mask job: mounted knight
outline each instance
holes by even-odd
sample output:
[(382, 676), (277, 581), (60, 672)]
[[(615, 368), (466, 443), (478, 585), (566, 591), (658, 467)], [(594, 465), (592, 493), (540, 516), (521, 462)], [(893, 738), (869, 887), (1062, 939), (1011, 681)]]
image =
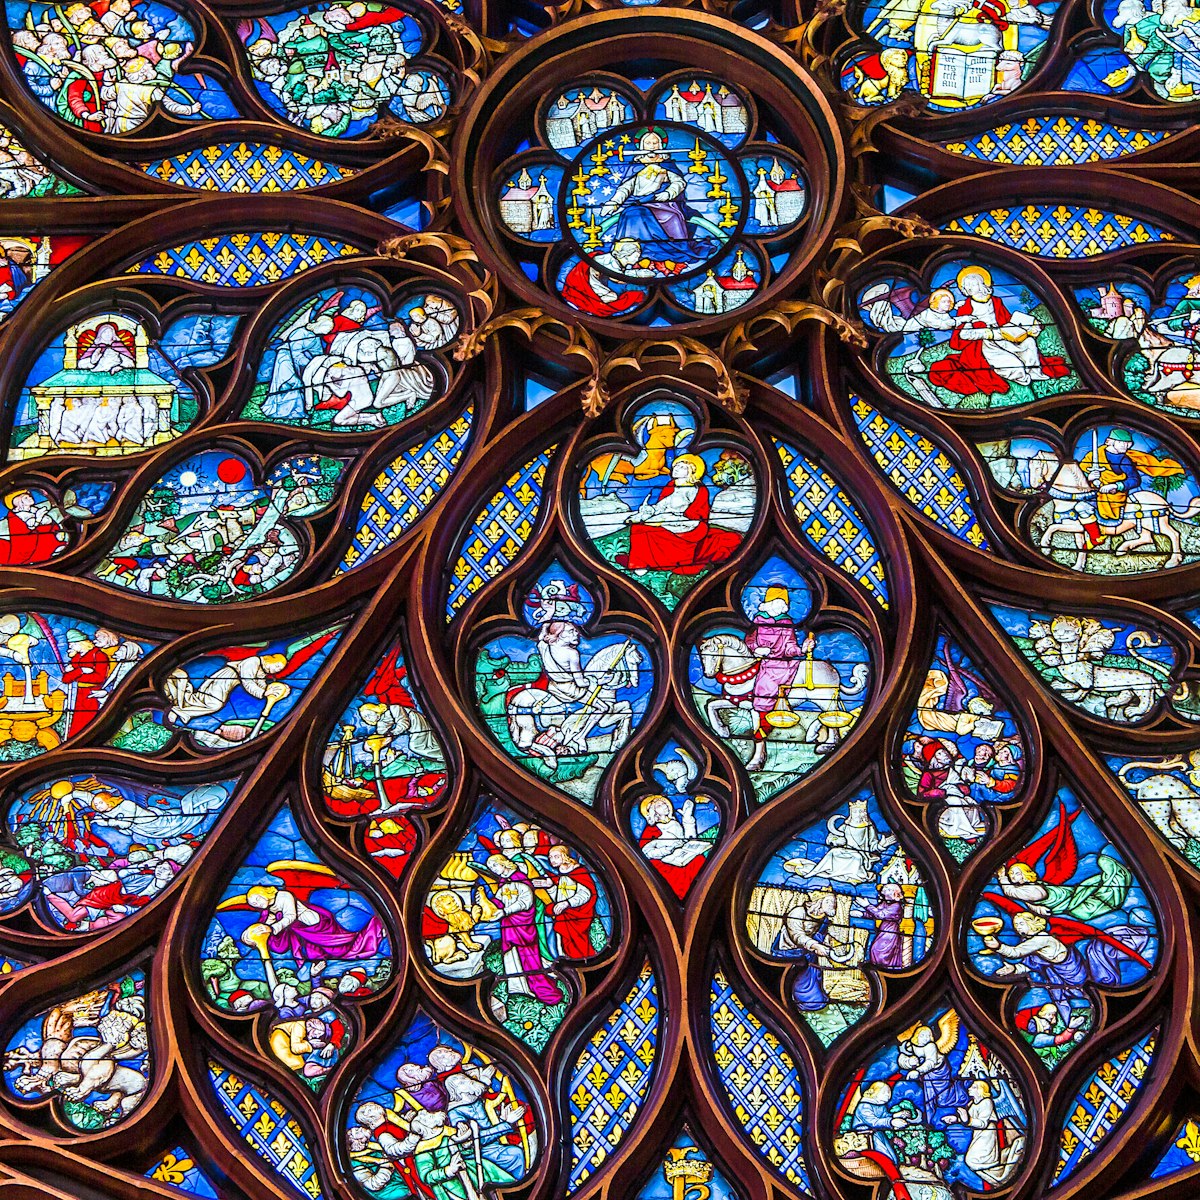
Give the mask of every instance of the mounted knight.
[[(806, 723), (805, 740), (812, 742), (817, 755), (831, 754), (845, 733), (843, 698), (864, 695), (870, 674), (865, 664), (856, 664), (847, 687), (834, 663), (813, 657), (817, 641), (811, 634), (799, 641), (794, 620), (789, 614), (790, 596), (786, 586), (768, 585), (754, 615), (752, 630), (744, 637), (722, 631), (703, 638), (697, 648), (704, 677), (715, 680), (722, 690), (705, 704), (707, 718), (717, 732), (726, 737), (732, 736), (728, 718), (739, 709), (750, 709), (754, 715), (753, 752), (746, 769), (753, 771), (762, 769), (766, 761), (769, 738), (774, 730)], [(796, 709), (806, 710), (816, 718), (807, 721)]]
[(529, 595), (528, 611), (538, 630), (536, 643), (542, 673), (530, 684), (512, 688), (505, 694), (509, 734), (517, 751), (543, 759), (549, 771), (557, 770), (560, 756), (589, 754), (591, 740), (607, 729), (613, 746), (623, 744), (632, 731), (633, 713), (629, 700), (618, 699), (617, 692), (637, 686), (641, 655), (631, 640), (601, 647), (584, 662), (580, 654), (581, 626), (587, 616), (587, 607), (581, 600), (576, 586), (552, 579)]

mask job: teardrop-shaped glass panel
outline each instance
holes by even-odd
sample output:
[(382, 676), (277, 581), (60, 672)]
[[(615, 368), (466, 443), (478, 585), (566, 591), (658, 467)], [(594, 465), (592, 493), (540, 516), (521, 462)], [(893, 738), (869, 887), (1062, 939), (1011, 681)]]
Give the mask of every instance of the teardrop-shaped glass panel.
[(425, 954), (432, 969), (449, 980), (492, 979), (488, 1005), (495, 1020), (536, 1051), (541, 1051), (565, 1016), (573, 996), (557, 964), (592, 960), (608, 948), (614, 927), (606, 889), (581, 853), (563, 842), (555, 830), (524, 818), (495, 799), (487, 799), (472, 825), (432, 882), (421, 915)]
[(989, 606), (996, 620), (1047, 687), (1061, 700), (1096, 718), (1127, 725), (1145, 722), (1170, 691), (1177, 652), (1160, 634), (1140, 625), (1057, 610), (1036, 611), (995, 604)]
[(711, 438), (699, 442), (697, 418), (689, 407), (675, 400), (658, 399), (632, 409), (625, 424), (631, 441), (621, 448), (605, 451), (586, 464), (579, 486), (579, 511), (584, 533), (598, 555), (633, 579), (671, 611), (705, 574), (737, 552), (759, 506), (754, 470), (745, 451)]
[(0, 762), (20, 761), (43, 754), (85, 730), (103, 709), (113, 691), (153, 645), (148, 641), (132, 639), (113, 629), (73, 616), (30, 611), (0, 613), (0, 657), (5, 665), (0, 676)]
[(812, 545), (846, 574), (853, 578), (872, 595), (882, 609), (889, 608), (889, 588), (883, 558), (869, 525), (848, 493), (830, 472), (795, 446), (776, 438), (772, 439), (784, 469), (793, 512), (801, 530)]
[(1105, 761), (1159, 836), (1195, 866), (1200, 867), (1200, 750), (1187, 750), (1171, 755), (1110, 756)]
[(203, 29), (174, 8), (154, 0), (143, 0), (124, 17), (113, 17), (79, 4), (65, 9), (35, 0), (14, 0), (5, 7), (12, 38), (29, 92), (56, 117), (90, 134), (124, 135), (137, 132), (159, 112), (181, 120), (232, 118), (240, 115), (218, 80), (186, 69)]
[(985, 842), (990, 828), (987, 813), (988, 807), (1018, 799), (1026, 777), (1026, 750), (1023, 737), (1009, 707), (988, 678), (944, 631), (938, 635), (934, 652), (900, 747), (900, 772), (907, 793), (931, 807), (931, 821), (951, 856), (960, 863), (965, 860)]
[(1105, 424), (1084, 429), (1063, 451), (1039, 438), (1016, 436), (1003, 443), (992, 443), (989, 466), (993, 474), (1011, 475), (1016, 489), (1034, 498), (1029, 506), (1028, 539), (1048, 559), (1079, 573), (1107, 576), (1144, 574), (1195, 562), (1200, 555), (1200, 539), (1195, 522), (1200, 511), (1200, 483), (1178, 444), (1132, 426)]
[(907, 279), (887, 278), (871, 284), (859, 294), (859, 309), (868, 326), (890, 340), (884, 367), (893, 386), (931, 408), (976, 411), (1025, 405), (1081, 386), (1052, 312), (1028, 284), (1001, 268), (973, 261), (953, 260), (938, 266), (926, 287), (915, 287)]
[(901, 1189), (947, 1199), (955, 1182), (972, 1191), (986, 1191), (1005, 1186), (1019, 1171), (1025, 1158), (1028, 1118), (1021, 1091), (999, 1052), (975, 1035), (955, 1008), (940, 1005), (905, 1030), (897, 1031), (855, 1070), (843, 1088), (835, 1128), (834, 1152), (843, 1170), (864, 1183), (877, 1183), (878, 1200), (899, 1195)]
[(654, 679), (653, 660), (647, 648), (631, 635), (607, 630), (602, 614), (598, 622), (592, 593), (555, 562), (543, 572), (524, 601), (523, 616), (527, 628), (489, 639), (479, 650), (474, 667), (477, 703), (489, 732), (505, 752), (528, 771), (583, 803), (591, 804), (606, 767), (629, 738), (646, 711)]
[(383, 110), (404, 121), (422, 125), (442, 118), (451, 102), (451, 81), (424, 56), (431, 36), (413, 14), (391, 4), (371, 2), (352, 12), (330, 3), (314, 4), (237, 22), (237, 33), (245, 49), (246, 62), (261, 99), (285, 120), (311, 133), (330, 138), (354, 138), (372, 128)]
[(56, 454), (113, 457), (138, 453), (171, 440), (195, 422), (203, 396), (183, 376), (138, 313), (112, 310), (82, 318), (55, 336), (34, 362), (17, 402), (8, 451), (9, 462)]
[[(1170, 275), (1151, 291), (1134, 281), (1111, 273), (1091, 286), (1075, 288), (1076, 298), (1094, 331), (1128, 347), (1128, 352), (1114, 359), (1114, 380), (1141, 403), (1187, 419), (1197, 415), (1197, 385), (1194, 361), (1194, 314), (1200, 290), (1194, 267), (1190, 263), (1183, 272)], [(1130, 25), (1125, 25), (1125, 38), (1137, 38)]]
[(872, 975), (908, 970), (925, 959), (936, 933), (931, 901), (918, 863), (899, 842), (883, 814), (873, 790), (864, 789), (825, 819), (807, 826), (775, 850), (755, 882), (745, 913), (745, 930), (750, 943), (763, 957), (794, 965), (789, 975), (789, 994), (801, 1016), (826, 1047), (864, 1017), (873, 1002)]
[(395, 425), (421, 410), (446, 391), (446, 366), (434, 355), (455, 339), (462, 321), (454, 301), (439, 293), (407, 290), (393, 311), (387, 301), (372, 289), (349, 285), (326, 288), (304, 299), (273, 328), (260, 359), (254, 386), (241, 414), (245, 419), (344, 433), (359, 433)]
[(0, 566), (28, 566), (44, 564), (64, 553), (73, 539), (73, 528), (68, 516), (50, 493), (40, 488), (30, 487), (7, 492), (0, 501)]
[(803, 1083), (792, 1055), (766, 1025), (748, 1009), (721, 969), (715, 972), (710, 990), (712, 1055), (729, 1107), (743, 1134), (776, 1173), (804, 1191), (812, 1191), (804, 1151), (806, 1115)]
[(276, 464), (260, 487), (253, 467), (243, 456), (214, 449), (193, 456), (167, 470), (139, 502), (126, 529), (92, 574), (106, 584), (150, 596), (195, 604), (225, 604), (242, 602), (282, 586), (304, 563), (306, 544), (295, 521), (320, 513), (333, 502), (344, 463), (336, 459), (310, 454), (295, 455)]
[(391, 938), (376, 908), (366, 895), (352, 887), (340, 872), (326, 865), (303, 837), (289, 808), (281, 808), (232, 875), (209, 923), (196, 964), (207, 1002), (220, 1013), (236, 1016), (263, 1011), (272, 1017), (267, 1039), (272, 1055), (317, 1091), (348, 1049), (353, 1031), (344, 1011), (358, 1000), (374, 995), (387, 985), (393, 971)]
[(850, 395), (851, 408), (863, 445), (894, 489), (920, 513), (952, 536), (978, 549), (987, 549), (988, 539), (978, 519), (967, 482), (945, 449), (927, 435), (911, 428), (888, 416), (859, 396)]
[(575, 1192), (623, 1142), (635, 1122), (649, 1090), (657, 1062), (660, 1020), (659, 984), (648, 960), (642, 967), (635, 982), (618, 1006), (597, 1026), (575, 1060), (567, 1085), (571, 1144), (569, 1191)]
[(1158, 922), (1145, 889), (1123, 854), (1103, 832), (1078, 797), (1063, 786), (1033, 839), (1009, 856), (986, 886), (975, 907), (966, 944), (971, 967), (991, 981), (1023, 984), (1017, 1010), (1018, 1031), (1051, 1070), (1082, 1042), (1096, 1019), (1093, 989), (1125, 989), (1139, 984), (1152, 972), (1160, 947)]
[(306, 1135), (293, 1113), (260, 1085), (210, 1059), (208, 1063), (209, 1081), (215, 1098), (249, 1151), (262, 1160), (266, 1170), (279, 1177), (282, 1183), (308, 1200), (324, 1200), (312, 1152)]
[(19, 138), (6, 126), (0, 124), (0, 152), (19, 169), (6, 172), (3, 181), (3, 192), (0, 198), (8, 200), (74, 195), (81, 195), (80, 189), (69, 182), (29, 151)]
[(773, 555), (751, 577), (740, 595), (745, 620), (705, 627), (689, 656), (689, 677), (693, 702), (703, 719), (745, 765), (758, 800), (763, 802), (802, 778), (835, 753), (859, 717), (871, 683), (870, 654), (862, 636), (843, 626), (821, 621), (821, 613), (813, 613), (813, 590), (800, 572), (786, 560)]
[(551, 444), (522, 465), (489, 500), (476, 516), (464, 536), (450, 572), (450, 584), (446, 604), (446, 617), (449, 622), (473, 594), (506, 569), (522, 551), (537, 522), (541, 509), (546, 472), (558, 444)]
[(629, 811), (631, 831), (639, 850), (650, 868), (663, 880), (678, 899), (684, 900), (720, 839), (723, 819), (721, 809), (712, 797), (695, 789), (700, 769), (692, 756), (677, 740), (666, 742), (650, 767), (654, 782), (661, 790), (648, 793), (636, 800)]
[(337, 645), (348, 623), (344, 621), (327, 626), (300, 631), (263, 642), (222, 647), (182, 663), (169, 672), (161, 690), (169, 705), (166, 712), (167, 724), (186, 731), (195, 745), (203, 750), (220, 751), (253, 741), (286, 720)]
[(410, 446), (384, 466), (371, 482), (355, 516), (353, 538), (334, 574), (338, 575), (363, 565), (389, 549), (437, 502), (461, 464), (472, 430), (474, 407), (469, 404), (445, 426)]
[(1113, 1132), (1121, 1125), (1137, 1102), (1140, 1091), (1150, 1073), (1157, 1047), (1158, 1035), (1155, 1030), (1126, 1047), (1103, 1064), (1084, 1082), (1068, 1108), (1068, 1119), (1060, 1134), (1059, 1151), (1050, 1185), (1053, 1189), (1068, 1180), (1094, 1155)]
[(106, 773), (65, 775), (21, 792), (9, 806), (5, 823), (27, 863), (28, 873), (6, 860), (0, 875), (0, 910), (13, 911), (32, 893), (39, 895), (38, 910), (44, 920), (68, 932), (96, 931), (126, 921), (172, 883), (186, 867), (226, 808), (237, 780), (153, 784)]
[(5, 1050), (3, 1066), (5, 1087), (18, 1101), (52, 1100), (56, 1114), (69, 1126), (81, 1132), (91, 1132), (117, 1125), (133, 1115), (150, 1087), (151, 1067), (146, 980), (143, 971), (134, 970), (32, 1015), (10, 1039)]
[(372, 858), (395, 878), (400, 877), (419, 838), (409, 814), (440, 804), (446, 793), (448, 775), (445, 749), (418, 694), (401, 642), (397, 640), (389, 647), (328, 734), (322, 757), (322, 784), (325, 806), (333, 817), (345, 820), (365, 820), (364, 845)]
[(540, 1126), (530, 1094), (518, 1077), (486, 1048), (464, 1041), (419, 1010), (356, 1092), (349, 1106), (346, 1128), (346, 1150), (356, 1190), (365, 1197), (484, 1198), (525, 1179), (537, 1165), (541, 1152)]

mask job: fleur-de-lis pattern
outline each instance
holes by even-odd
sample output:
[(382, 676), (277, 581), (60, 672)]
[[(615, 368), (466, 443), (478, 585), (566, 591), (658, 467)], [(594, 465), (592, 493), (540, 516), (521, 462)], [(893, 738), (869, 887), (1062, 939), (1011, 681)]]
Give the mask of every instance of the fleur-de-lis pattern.
[(657, 981), (649, 962), (643, 965), (634, 984), (620, 1004), (590, 1036), (574, 1063), (566, 1090), (570, 1109), (571, 1147), (570, 1188), (575, 1191), (624, 1140), (646, 1098), (655, 1069), (658, 1052), (660, 1005)]
[(811, 1185), (804, 1155), (804, 1089), (793, 1057), (766, 1025), (747, 1008), (722, 971), (714, 975), (710, 992), (712, 1053), (732, 1115), (748, 1140), (770, 1167), (787, 1181), (807, 1191)]

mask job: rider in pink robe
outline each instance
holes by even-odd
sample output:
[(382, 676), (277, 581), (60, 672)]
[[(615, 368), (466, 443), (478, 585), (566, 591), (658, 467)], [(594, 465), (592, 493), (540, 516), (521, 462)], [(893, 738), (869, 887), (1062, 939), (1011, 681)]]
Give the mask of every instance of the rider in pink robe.
[(787, 613), (789, 598), (786, 588), (777, 585), (767, 588), (758, 612), (753, 619), (754, 627), (746, 637), (746, 646), (761, 660), (754, 680), (753, 705), (760, 718), (756, 737), (765, 736), (768, 728), (764, 715), (779, 708), (780, 693), (788, 691), (795, 679), (803, 651), (797, 641), (795, 624)]

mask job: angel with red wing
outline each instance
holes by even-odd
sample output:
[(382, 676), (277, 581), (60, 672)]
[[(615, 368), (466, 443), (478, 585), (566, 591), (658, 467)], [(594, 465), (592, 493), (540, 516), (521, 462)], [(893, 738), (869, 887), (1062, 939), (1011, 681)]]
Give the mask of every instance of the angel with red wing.
[[(1018, 977), (1043, 986), (1055, 997), (1075, 993), (1082, 985), (1127, 986), (1143, 979), (1152, 969), (1157, 950), (1157, 926), (1140, 882), (1069, 791), (1059, 792), (1057, 808), (1034, 840), (1015, 854), (994, 878), (999, 889), (985, 891), (975, 912), (972, 954), (976, 967), (992, 977)], [(1015, 936), (1002, 936), (1007, 923)]]

